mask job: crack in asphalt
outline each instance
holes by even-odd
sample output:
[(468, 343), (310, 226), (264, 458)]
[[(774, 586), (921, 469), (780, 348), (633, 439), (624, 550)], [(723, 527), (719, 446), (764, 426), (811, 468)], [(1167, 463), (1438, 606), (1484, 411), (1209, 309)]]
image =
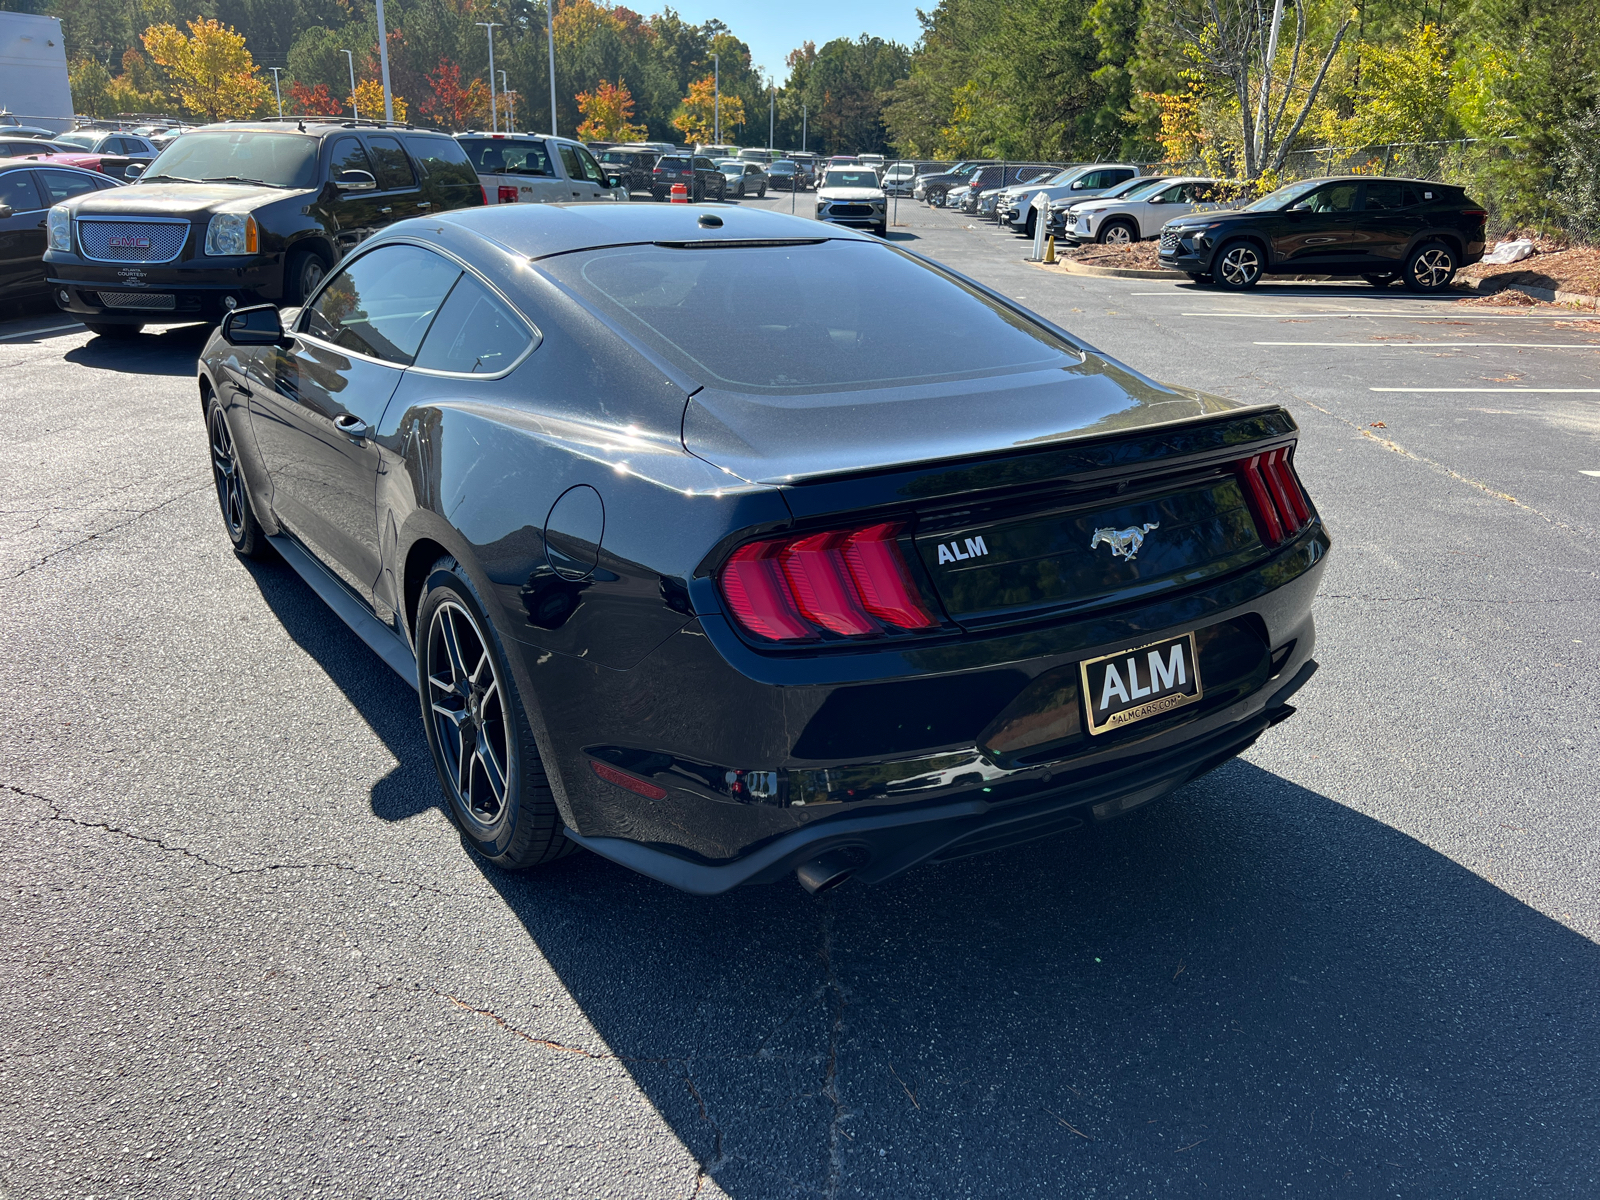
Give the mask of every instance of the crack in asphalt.
[(365, 869), (347, 863), (325, 862), (270, 863), (252, 867), (232, 867), (211, 859), (188, 847), (169, 843), (160, 838), (142, 834), (102, 821), (90, 821), (70, 816), (48, 797), (10, 784), (0, 784), (6, 790), (18, 796), (34, 800), (46, 806), (51, 812), (40, 819), (69, 824), (80, 828), (105, 832), (191, 859), (227, 876), (242, 876), (284, 871), (305, 871), (328, 870), (348, 873), (439, 895), (446, 894), (443, 889)]
[(844, 1011), (849, 1003), (845, 990), (836, 973), (833, 960), (833, 937), (835, 906), (831, 896), (826, 896), (822, 903), (822, 936), (819, 954), (824, 970), (824, 995), (830, 998), (832, 1017), (829, 1030), (829, 1042), (821, 1094), (831, 1103), (833, 1109), (828, 1128), (828, 1168), (823, 1194), (831, 1200), (837, 1197), (843, 1168), (841, 1137), (850, 1138), (842, 1123), (851, 1115), (838, 1092), (838, 1057), (839, 1043), (844, 1021)]
[(208, 489), (212, 486), (208, 481), (181, 492), (148, 508), (138, 510), (125, 519), (51, 551), (15, 572), (11, 578), (18, 578), (44, 565), (58, 556), (124, 529), (135, 522), (162, 510), (170, 505)]
[(1409, 449), (1390, 439), (1382, 437), (1357, 423), (1315, 403), (1280, 388), (1284, 394), (1305, 405), (1344, 424), (1365, 438), (1400, 456), (1421, 464), (1438, 473), (1468, 485), (1496, 499), (1501, 500), (1538, 517), (1553, 526), (1589, 538), (1596, 537), (1596, 531), (1586, 526), (1566, 522), (1486, 483)]

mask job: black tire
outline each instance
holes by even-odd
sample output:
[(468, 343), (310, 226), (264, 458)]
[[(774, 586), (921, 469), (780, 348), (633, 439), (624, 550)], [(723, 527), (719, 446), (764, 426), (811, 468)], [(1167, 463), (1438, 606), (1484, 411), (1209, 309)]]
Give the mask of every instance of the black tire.
[(500, 640), (488, 621), (476, 590), (456, 560), (445, 556), (432, 565), (416, 618), (418, 675), (426, 736), (451, 815), (466, 841), (498, 867), (521, 870), (550, 862), (570, 852), (575, 845), (564, 836), (564, 827)]
[(285, 305), (291, 307), (303, 305), (327, 273), (328, 263), (318, 251), (307, 248), (296, 250), (290, 254), (285, 267), (283, 295)]
[(767, 186), (764, 182), (759, 188), (758, 195), (758, 199), (764, 199), (767, 192)]
[(742, 180), (741, 181), (738, 192), (738, 197), (742, 199), (745, 195), (745, 186)]
[(1394, 275), (1372, 274), (1363, 275), (1363, 278), (1366, 282), (1375, 288), (1382, 289), (1389, 287), (1395, 280)]
[(130, 338), (139, 334), (143, 328), (143, 324), (128, 324), (82, 320), (83, 324), (90, 332), (99, 336), (118, 339)]
[(1404, 280), (1407, 288), (1414, 292), (1427, 294), (1441, 291), (1449, 287), (1457, 268), (1457, 262), (1453, 251), (1442, 242), (1428, 242), (1416, 248), (1407, 260), (1404, 273)]
[(887, 223), (884, 222), (875, 227), (873, 231), (879, 238), (887, 238)]
[(1037, 227), (1037, 210), (1030, 208), (1026, 218), (1023, 233), (1030, 239), (1034, 238)]
[(214, 394), (208, 394), (206, 404), (206, 427), (215, 487), (225, 528), (235, 553), (241, 558), (254, 559), (266, 556), (270, 546), (254, 511), (236, 446), (222, 406)]
[(1132, 222), (1122, 219), (1117, 219), (1103, 225), (1095, 240), (1102, 244), (1131, 245), (1139, 240), (1139, 232)]
[(1224, 244), (1217, 252), (1213, 262), (1212, 279), (1217, 286), (1227, 290), (1242, 291), (1254, 287), (1261, 278), (1263, 265), (1261, 249), (1253, 243), (1242, 239)]

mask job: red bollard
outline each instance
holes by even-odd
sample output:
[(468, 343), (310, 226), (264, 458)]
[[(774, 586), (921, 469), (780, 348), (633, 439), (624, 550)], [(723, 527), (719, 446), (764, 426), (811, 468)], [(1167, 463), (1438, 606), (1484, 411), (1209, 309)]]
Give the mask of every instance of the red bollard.
[(670, 194), (670, 202), (687, 204), (689, 200), (687, 186), (681, 183), (671, 185)]

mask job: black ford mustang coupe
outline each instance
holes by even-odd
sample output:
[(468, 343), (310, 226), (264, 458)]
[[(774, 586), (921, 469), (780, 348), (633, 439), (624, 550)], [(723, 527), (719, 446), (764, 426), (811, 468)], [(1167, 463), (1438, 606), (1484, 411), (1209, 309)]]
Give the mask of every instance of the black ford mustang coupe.
[(532, 867), (579, 845), (690, 892), (712, 893), (793, 873), (812, 891), (1000, 847), (1121, 814), (1225, 762), (1294, 711), (1287, 701), (1314, 671), (1312, 602), (1331, 542), (1295, 475), (1296, 424), (1279, 406), (1246, 406), (1146, 379), (1001, 296), (905, 250), (836, 226), (732, 206), (504, 206), (405, 221), (363, 243), (299, 309), (238, 309), (204, 348), (199, 381), (222, 516), (241, 556), (276, 549), (389, 665), (414, 685), (448, 807), (470, 841), (497, 865)]

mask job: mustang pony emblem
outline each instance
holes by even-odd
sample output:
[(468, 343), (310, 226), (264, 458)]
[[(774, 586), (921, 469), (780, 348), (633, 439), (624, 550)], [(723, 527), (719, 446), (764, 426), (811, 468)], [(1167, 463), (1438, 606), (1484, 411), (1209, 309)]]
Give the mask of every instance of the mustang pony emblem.
[(1159, 522), (1121, 529), (1101, 528), (1094, 532), (1090, 545), (1091, 552), (1103, 543), (1111, 546), (1113, 558), (1120, 556), (1132, 561), (1142, 546), (1146, 533), (1159, 528)]

